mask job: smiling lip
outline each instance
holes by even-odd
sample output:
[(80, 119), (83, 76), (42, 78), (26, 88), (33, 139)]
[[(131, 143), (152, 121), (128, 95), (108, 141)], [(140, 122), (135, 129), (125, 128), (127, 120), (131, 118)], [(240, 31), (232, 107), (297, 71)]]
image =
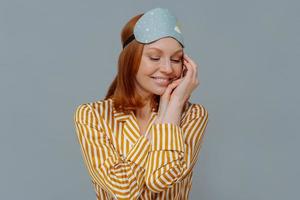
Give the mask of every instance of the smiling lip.
[(157, 77), (151, 77), (157, 84), (162, 86), (166, 86), (170, 83), (171, 79), (172, 78)]

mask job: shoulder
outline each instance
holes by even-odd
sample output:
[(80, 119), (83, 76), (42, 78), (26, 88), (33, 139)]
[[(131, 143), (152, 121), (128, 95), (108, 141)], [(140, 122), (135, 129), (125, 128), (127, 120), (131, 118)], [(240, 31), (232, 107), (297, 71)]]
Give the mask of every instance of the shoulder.
[(195, 115), (203, 117), (204, 116), (208, 116), (208, 111), (204, 105), (202, 104), (197, 103), (193, 103), (192, 106), (192, 113), (196, 114)]
[(111, 99), (106, 99), (104, 100), (99, 100), (91, 102), (82, 103), (75, 106), (74, 115), (74, 120), (77, 121), (85, 122), (87, 123), (91, 118), (95, 117), (97, 118), (102, 116), (107, 115), (107, 112), (112, 112), (112, 104)]
[(199, 103), (194, 103), (188, 102), (187, 105), (188, 103), (186, 110), (186, 116), (184, 117), (187, 117), (189, 121), (190, 120), (197, 118), (208, 118), (208, 111), (204, 105)]

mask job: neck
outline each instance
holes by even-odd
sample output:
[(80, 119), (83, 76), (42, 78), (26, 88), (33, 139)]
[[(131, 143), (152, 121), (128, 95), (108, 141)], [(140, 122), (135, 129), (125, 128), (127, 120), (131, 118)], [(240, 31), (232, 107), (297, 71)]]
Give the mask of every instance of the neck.
[(148, 119), (151, 114), (152, 111), (151, 104), (150, 105), (151, 101), (150, 101), (151, 99), (148, 99), (146, 102), (145, 106), (141, 107), (143, 108), (138, 108), (136, 111), (136, 117), (140, 119), (144, 119), (144, 120)]

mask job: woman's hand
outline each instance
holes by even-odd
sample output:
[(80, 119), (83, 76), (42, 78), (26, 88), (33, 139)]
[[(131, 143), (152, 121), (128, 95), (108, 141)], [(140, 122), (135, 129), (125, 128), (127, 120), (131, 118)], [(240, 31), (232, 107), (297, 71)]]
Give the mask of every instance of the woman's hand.
[(178, 84), (178, 85), (172, 93), (170, 99), (170, 101), (177, 101), (174, 103), (179, 103), (180, 105), (184, 105), (191, 95), (192, 91), (199, 85), (199, 81), (197, 75), (198, 77), (197, 67), (196, 63), (189, 57), (185, 54), (184, 55), (184, 61), (183, 65), (187, 68), (187, 72), (186, 72), (185, 76), (177, 80), (180, 84)]
[(187, 71), (186, 72), (183, 77), (180, 78), (174, 81), (170, 84), (169, 84), (164, 93), (160, 98), (160, 101), (157, 118), (153, 124), (160, 123), (164, 120), (167, 110), (168, 107), (171, 106), (171, 111), (174, 107), (175, 109), (174, 105), (180, 105), (175, 107), (181, 110), (181, 106), (184, 106), (186, 102), (189, 98), (190, 97), (193, 90), (198, 86), (199, 82), (197, 78), (197, 66), (194, 61), (185, 54), (184, 55), (184, 61), (183, 65), (185, 66)]
[(165, 113), (169, 104), (171, 95), (171, 93), (175, 87), (177, 87), (181, 81), (181, 79), (177, 79), (168, 85), (163, 95), (161, 95), (160, 100), (159, 106), (158, 113), (157, 117), (154, 123), (154, 124), (161, 123), (165, 115)]

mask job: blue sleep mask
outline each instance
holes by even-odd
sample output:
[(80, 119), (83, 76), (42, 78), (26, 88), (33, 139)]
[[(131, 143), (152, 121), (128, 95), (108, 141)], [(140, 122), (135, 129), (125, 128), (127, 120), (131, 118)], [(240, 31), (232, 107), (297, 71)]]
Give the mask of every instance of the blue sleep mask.
[(175, 39), (184, 47), (184, 42), (177, 18), (168, 9), (158, 8), (154, 8), (143, 14), (141, 18), (137, 21), (134, 28), (133, 33), (124, 43), (123, 48), (134, 39), (141, 43), (147, 44), (159, 39), (166, 37), (172, 37)]

